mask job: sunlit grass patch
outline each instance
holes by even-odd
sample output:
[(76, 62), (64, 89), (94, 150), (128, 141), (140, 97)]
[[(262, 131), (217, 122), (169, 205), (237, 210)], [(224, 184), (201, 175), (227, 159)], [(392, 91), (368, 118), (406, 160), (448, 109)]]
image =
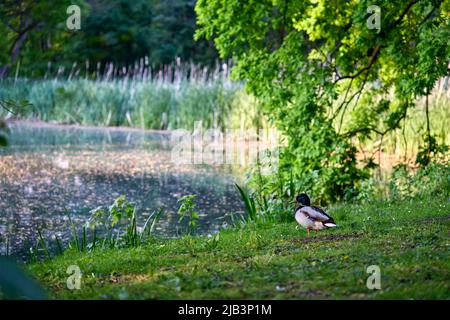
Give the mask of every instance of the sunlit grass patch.
[[(80, 253), (72, 250), (57, 258), (29, 265), (28, 270), (42, 282), (51, 292), (52, 297), (65, 298), (114, 299), (141, 299), (232, 298), (279, 299), (345, 298), (368, 299), (387, 298), (416, 299), (431, 298), (446, 299), (449, 293), (450, 259), (448, 254), (450, 222), (447, 218), (449, 206), (447, 199), (438, 198), (431, 201), (425, 199), (397, 202), (378, 202), (362, 205), (344, 205), (335, 209), (347, 214), (339, 229), (319, 233), (316, 237), (307, 237), (304, 230), (296, 228), (295, 222), (275, 223), (258, 227), (253, 225), (239, 229), (221, 230), (217, 246), (211, 249), (207, 243), (212, 239), (204, 236), (188, 236), (170, 240), (156, 239), (138, 248), (97, 250), (87, 253)], [(78, 264), (83, 272), (82, 289), (71, 291), (65, 287), (67, 265)], [(370, 290), (366, 287), (367, 269), (371, 265), (379, 265), (381, 272), (381, 290)]]

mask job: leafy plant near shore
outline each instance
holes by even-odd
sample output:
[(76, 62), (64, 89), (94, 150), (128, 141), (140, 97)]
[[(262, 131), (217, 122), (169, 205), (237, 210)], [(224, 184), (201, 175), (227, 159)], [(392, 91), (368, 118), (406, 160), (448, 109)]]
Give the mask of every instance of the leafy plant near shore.
[[(135, 204), (127, 200), (125, 196), (121, 196), (116, 199), (112, 205), (106, 208), (99, 207), (91, 211), (91, 216), (83, 230), (83, 240), (85, 237), (85, 228), (87, 227), (93, 231), (93, 241), (90, 246), (95, 248), (97, 240), (100, 240), (102, 247), (137, 247), (141, 245), (145, 238), (151, 236), (155, 226), (163, 211), (162, 209), (152, 212), (147, 219), (142, 228), (138, 228), (137, 223), (137, 208)], [(106, 235), (101, 238), (97, 239), (97, 232), (99, 228)]]
[(245, 210), (245, 215), (233, 213), (231, 216), (232, 222), (235, 227), (242, 227), (254, 224), (262, 225), (267, 223), (292, 221), (292, 203), (284, 203), (277, 199), (270, 198), (265, 194), (260, 192), (252, 192), (236, 184), (235, 185), (238, 191), (244, 204)]
[(177, 200), (180, 206), (177, 212), (179, 216), (179, 222), (184, 222), (182, 221), (187, 220), (188, 226), (188, 234), (192, 234), (197, 227), (200, 216), (199, 212), (195, 210), (196, 205), (195, 200), (196, 195), (186, 195)]
[[(71, 238), (68, 244), (68, 249), (73, 249), (79, 252), (87, 252), (95, 249), (118, 248), (135, 248), (140, 246), (152, 237), (156, 225), (164, 211), (162, 207), (150, 213), (142, 227), (138, 227), (138, 221), (137, 208), (135, 204), (127, 200), (125, 196), (119, 196), (110, 207), (99, 207), (90, 211), (91, 215), (86, 223), (82, 225), (81, 229), (77, 228), (73, 220), (69, 215), (68, 219)], [(49, 243), (44, 238), (40, 229), (38, 229), (38, 239), (35, 245), (30, 248), (29, 252), (31, 261), (38, 261), (40, 251), (44, 252), (44, 257), (49, 259), (52, 256), (48, 247)], [(54, 240), (55, 254), (62, 254), (64, 250), (61, 240), (55, 235)]]
[(244, 203), (247, 215), (246, 221), (250, 221), (257, 222), (259, 221), (259, 217), (254, 198), (253, 197), (249, 195), (249, 193), (244, 190), (238, 185), (236, 183), (236, 187), (238, 190)]

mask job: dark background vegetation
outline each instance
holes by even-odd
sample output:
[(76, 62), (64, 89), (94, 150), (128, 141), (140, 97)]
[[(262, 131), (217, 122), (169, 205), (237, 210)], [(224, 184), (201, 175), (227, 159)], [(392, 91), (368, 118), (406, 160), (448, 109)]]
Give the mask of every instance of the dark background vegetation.
[[(98, 62), (101, 72), (107, 63), (112, 63), (118, 67), (127, 67), (147, 57), (148, 64), (156, 70), (178, 58), (182, 61), (208, 66), (214, 65), (218, 57), (211, 41), (203, 40), (195, 42), (193, 36), (196, 27), (194, 6), (195, 0), (136, 0), (132, 1), (122, 0), (85, 0), (69, 1), (65, 0), (45, 1), (26, 1), (4, 0), (0, 8), (0, 77), (11, 75), (20, 60), (20, 72), (22, 76), (35, 77), (44, 76), (47, 71), (56, 72), (59, 67), (70, 69), (74, 63), (87, 67), (89, 71), (96, 72)], [(69, 16), (66, 12), (68, 6), (75, 4), (81, 6), (81, 30), (71, 31), (66, 28), (66, 20)]]

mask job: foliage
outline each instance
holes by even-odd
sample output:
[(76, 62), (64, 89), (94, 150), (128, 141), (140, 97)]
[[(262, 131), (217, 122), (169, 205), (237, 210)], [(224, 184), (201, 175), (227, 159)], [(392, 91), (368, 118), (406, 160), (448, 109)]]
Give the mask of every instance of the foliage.
[[(151, 213), (145, 222), (142, 228), (139, 228), (137, 224), (137, 209), (134, 203), (128, 201), (125, 196), (121, 196), (116, 199), (112, 205), (107, 208), (99, 207), (91, 211), (91, 216), (85, 226), (93, 231), (93, 241), (89, 247), (95, 247), (98, 240), (101, 240), (103, 247), (115, 247), (119, 246), (132, 247), (137, 247), (141, 245), (144, 239), (152, 234), (153, 230), (163, 211), (164, 210), (160, 209)], [(102, 230), (105, 235), (103, 239), (97, 239), (97, 232)], [(83, 228), (83, 239), (85, 232)]]
[(67, 37), (68, 30), (65, 30), (66, 8), (72, 4), (80, 4), (80, 1), (59, 0), (51, 1), (9, 0), (4, 0), (0, 5), (0, 47), (5, 49), (0, 51), (0, 79), (13, 70), (13, 67), (19, 68), (20, 64), (34, 63), (47, 56), (45, 53), (55, 55), (61, 52), (61, 41)]
[(430, 161), (434, 159), (445, 158), (449, 151), (449, 146), (442, 144), (438, 144), (435, 136), (431, 135), (427, 135), (427, 137), (423, 139), (428, 141), (427, 145), (423, 145), (419, 146), (419, 150), (416, 157), (416, 163), (424, 167), (428, 165)]
[(183, 222), (186, 218), (188, 225), (188, 234), (192, 234), (195, 230), (197, 226), (200, 216), (199, 212), (195, 210), (196, 205), (195, 200), (196, 195), (186, 195), (180, 198), (179, 197), (178, 202), (180, 206), (177, 212), (179, 216), (179, 222)]
[(6, 111), (8, 113), (14, 115), (19, 115), (26, 110), (25, 108), (33, 106), (26, 100), (23, 100), (19, 101), (8, 99), (3, 99), (1, 100), (0, 101), (0, 110), (2, 109)]
[[(94, 75), (109, 68), (109, 63), (114, 63), (116, 73), (123, 73), (121, 68), (132, 69), (135, 63), (144, 64), (153, 72), (158, 72), (165, 65), (177, 59), (212, 66), (218, 58), (212, 43), (206, 41), (194, 42), (193, 37), (195, 26), (194, 2), (190, 0), (161, 1), (157, 0), (137, 0), (133, 1), (119, 0), (106, 1), (74, 0), (39, 1), (21, 0), (4, 0), (0, 6), (0, 47), (6, 50), (0, 50), (0, 78), (18, 72), (29, 77), (43, 76), (52, 71), (64, 72), (64, 69), (79, 73), (81, 68), (88, 75)], [(66, 28), (66, 19), (70, 16), (65, 12), (70, 5), (78, 5), (81, 9), (81, 30), (72, 31)]]
[[(11, 100), (4, 100), (0, 99), (0, 115), (2, 109), (8, 113), (11, 114), (16, 115), (24, 111), (26, 107), (32, 106), (31, 105), (28, 101), (24, 100), (23, 100), (19, 102)], [(0, 147), (4, 147), (8, 145), (8, 141), (7, 137), (8, 133), (8, 127), (6, 123), (3, 119), (0, 118)]]
[[(236, 64), (233, 70), (235, 78), (245, 80), (248, 90), (260, 99), (267, 114), (285, 136), (286, 146), (281, 152), (279, 173), (270, 179), (284, 179), (292, 173), (295, 184), (307, 191), (318, 195), (321, 201), (332, 201), (356, 195), (361, 181), (368, 177), (368, 171), (357, 166), (355, 142), (378, 138), (399, 127), (408, 110), (414, 107), (413, 99), (429, 94), (439, 78), (449, 74), (448, 63), (450, 57), (448, 7), (443, 1), (422, 0), (403, 2), (382, 1), (377, 3), (382, 13), (381, 30), (367, 28), (367, 8), (374, 3), (364, 0), (328, 2), (321, 0), (294, 2), (286, 0), (248, 2), (199, 0), (196, 6), (199, 27), (195, 38), (213, 39), (222, 58), (231, 54)], [(349, 126), (342, 126), (342, 119), (350, 110), (354, 115), (354, 121), (348, 121)]]
[[(100, 207), (91, 211), (91, 217), (88, 223), (89, 227), (94, 229), (99, 225), (104, 225), (108, 232), (108, 238), (112, 239), (115, 227), (121, 224), (125, 225), (125, 230), (123, 239), (125, 247), (135, 247), (139, 245), (139, 241), (140, 235), (138, 234), (136, 220), (136, 208), (134, 204), (127, 201), (125, 196), (121, 196), (116, 199), (112, 205), (105, 209)], [(120, 231), (117, 229), (117, 238), (119, 237)], [(119, 239), (115, 239), (115, 243), (118, 243)], [(110, 241), (114, 243), (114, 240)]]
[(285, 203), (277, 199), (271, 199), (260, 189), (251, 193), (239, 185), (235, 184), (244, 203), (245, 211), (245, 215), (234, 213), (230, 214), (233, 226), (238, 228), (251, 226), (255, 224), (258, 225), (268, 224), (276, 222), (282, 223), (280, 222), (292, 221), (293, 217), (292, 213), (294, 208), (292, 202)]
[(27, 274), (11, 259), (4, 257), (0, 257), (0, 298), (13, 299), (26, 299), (41, 300), (46, 299), (47, 295), (41, 286)]
[(149, 59), (156, 68), (160, 66), (166, 65), (178, 58), (182, 61), (189, 61), (201, 65), (212, 66), (218, 58), (217, 53), (212, 42), (203, 40), (196, 43), (193, 38), (196, 26), (195, 22), (196, 18), (194, 9), (195, 1), (189, 0), (173, 0), (169, 2), (164, 0), (152, 0), (153, 17), (152, 22), (151, 47)]
[(150, 2), (146, 0), (136, 0), (131, 2), (123, 0), (105, 1), (104, 0), (93, 3), (83, 22), (82, 29), (74, 34), (70, 42), (72, 47), (79, 58), (72, 61), (79, 61), (80, 56), (90, 61), (100, 63), (103, 65), (107, 62), (120, 63), (126, 66), (131, 65), (150, 52), (152, 47), (150, 41), (153, 31), (151, 27), (153, 14)]
[(259, 218), (258, 211), (257, 211), (254, 198), (251, 196), (238, 185), (236, 183), (236, 187), (238, 190), (244, 203), (246, 212), (247, 214), (247, 219), (245, 219), (249, 222), (258, 222)]
[(444, 163), (431, 162), (426, 167), (421, 167), (415, 172), (411, 173), (405, 165), (400, 165), (395, 168), (389, 184), (390, 192), (390, 197), (393, 199), (401, 199), (419, 197), (431, 197), (444, 196), (448, 197), (450, 193), (450, 167), (448, 163)]
[[(71, 56), (71, 61), (77, 61), (82, 64), (85, 59), (92, 61), (91, 70), (95, 71), (95, 63), (101, 63), (101, 68), (111, 62), (117, 65), (128, 67), (146, 57), (146, 64), (157, 70), (178, 58), (184, 61), (192, 61), (204, 65), (212, 65), (217, 58), (215, 51), (212, 45), (205, 41), (196, 44), (193, 40), (195, 25), (194, 3), (189, 0), (162, 1), (158, 0), (143, 0), (133, 1), (121, 0), (107, 1), (103, 0), (95, 3), (86, 14), (85, 23), (82, 29), (74, 35), (70, 42), (76, 42), (71, 46), (78, 56)], [(68, 49), (66, 55), (70, 55)]]

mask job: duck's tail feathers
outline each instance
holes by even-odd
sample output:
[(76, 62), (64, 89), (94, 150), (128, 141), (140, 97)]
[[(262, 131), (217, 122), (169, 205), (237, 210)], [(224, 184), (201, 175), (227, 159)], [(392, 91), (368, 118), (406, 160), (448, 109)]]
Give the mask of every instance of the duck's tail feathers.
[(324, 225), (325, 226), (329, 228), (337, 227), (337, 225), (333, 222), (327, 222), (323, 223)]

